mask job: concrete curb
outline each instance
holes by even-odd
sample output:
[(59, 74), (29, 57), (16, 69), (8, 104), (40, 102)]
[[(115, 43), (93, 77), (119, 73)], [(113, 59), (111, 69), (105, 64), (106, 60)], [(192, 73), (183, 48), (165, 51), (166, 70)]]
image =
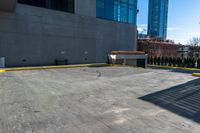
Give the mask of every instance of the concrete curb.
[(7, 72), (4, 70), (0, 70), (0, 74), (1, 73)]
[(177, 67), (164, 66), (152, 65), (148, 65), (148, 67), (152, 68), (165, 69), (175, 70), (179, 71), (177, 70), (181, 71), (188, 72), (192, 74), (192, 76), (200, 77), (200, 69), (196, 68), (191, 68)]
[(54, 66), (48, 66), (32, 67), (22, 67), (12, 68), (0, 69), (0, 73), (10, 72), (15, 71), (21, 71), (36, 70), (43, 70), (54, 69), (58, 69), (73, 68), (88, 67), (102, 67), (111, 66), (113, 65), (102, 63), (98, 63), (100, 64), (85, 64), (81, 65), (83, 64), (79, 65), (70, 65)]
[(200, 71), (200, 69), (196, 68), (190, 68), (178, 67), (166, 66), (152, 65), (148, 65), (148, 67), (160, 68), (167, 69), (177, 69), (191, 71)]
[(114, 64), (98, 63), (94, 63), (96, 64), (85, 64), (73, 65), (69, 65), (53, 66), (47, 66), (31, 67), (24, 67), (10, 68), (0, 69), (0, 73), (10, 72), (15, 71), (25, 71), (40, 70), (44, 70), (55, 69), (59, 69), (74, 68), (89, 67), (127, 67), (136, 68), (140, 68), (142, 67), (130, 66), (126, 65)]
[(193, 73), (192, 76), (199, 77), (200, 77), (200, 73)]
[(178, 67), (164, 66), (152, 65), (148, 65), (148, 67), (158, 68), (169, 69), (176, 69), (190, 71), (200, 71), (200, 69), (196, 68), (190, 68)]

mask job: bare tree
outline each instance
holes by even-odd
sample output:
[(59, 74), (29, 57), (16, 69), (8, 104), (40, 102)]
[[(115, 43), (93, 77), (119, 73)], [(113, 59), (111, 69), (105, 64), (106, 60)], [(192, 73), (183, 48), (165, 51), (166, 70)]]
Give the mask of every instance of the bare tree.
[(198, 59), (200, 55), (200, 37), (194, 37), (188, 41), (188, 45), (190, 46), (189, 49), (189, 53), (188, 54), (189, 58), (195, 58), (197, 61), (197, 57)]
[(200, 46), (200, 37), (194, 37), (188, 41), (188, 44), (191, 46)]

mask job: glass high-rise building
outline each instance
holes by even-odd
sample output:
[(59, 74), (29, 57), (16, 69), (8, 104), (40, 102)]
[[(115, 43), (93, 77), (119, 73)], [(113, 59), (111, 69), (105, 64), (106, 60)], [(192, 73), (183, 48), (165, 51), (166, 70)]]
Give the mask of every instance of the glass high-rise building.
[(149, 0), (149, 7), (148, 24), (148, 35), (152, 37), (160, 37), (158, 38), (166, 39), (167, 35), (167, 29), (168, 13), (168, 6), (169, 0)]
[(136, 25), (137, 6), (137, 0), (98, 0), (96, 1), (97, 9), (97, 17), (100, 18), (104, 19), (111, 20), (119, 22), (132, 24)]

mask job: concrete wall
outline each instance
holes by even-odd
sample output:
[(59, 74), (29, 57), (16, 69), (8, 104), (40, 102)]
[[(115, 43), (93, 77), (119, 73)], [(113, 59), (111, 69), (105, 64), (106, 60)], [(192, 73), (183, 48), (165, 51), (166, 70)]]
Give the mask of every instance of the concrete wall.
[(96, 0), (84, 0), (84, 3), (83, 0), (75, 0), (75, 14), (83, 15), (85, 16), (89, 16), (96, 17)]
[(0, 57), (5, 57), (7, 67), (14, 66), (52, 65), (55, 63), (55, 59), (58, 58), (68, 59), (70, 64), (83, 63), (106, 62), (108, 53), (113, 50), (132, 50), (136, 49), (136, 27), (131, 25), (119, 23), (98, 19), (94, 17), (80, 15), (67, 13), (51, 10), (30, 6), (25, 5), (17, 4), (16, 13), (0, 12)]
[(3, 10), (3, 11), (7, 11), (14, 12), (15, 11), (16, 3), (17, 0), (0, 0), (0, 11)]

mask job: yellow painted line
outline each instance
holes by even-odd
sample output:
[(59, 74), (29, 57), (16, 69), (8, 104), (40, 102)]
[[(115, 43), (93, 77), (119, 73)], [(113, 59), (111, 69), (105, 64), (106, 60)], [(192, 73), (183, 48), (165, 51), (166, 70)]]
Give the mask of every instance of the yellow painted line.
[(200, 77), (200, 73), (193, 73), (192, 76)]
[(195, 71), (200, 71), (200, 69), (196, 68), (190, 68), (178, 67), (166, 66), (152, 65), (147, 65), (150, 67), (160, 68), (171, 69), (178, 69), (182, 70)]
[(56, 69), (61, 69), (70, 68), (74, 68), (89, 67), (101, 67), (112, 66), (108, 64), (103, 64), (103, 63), (101, 64), (90, 64), (76, 65), (71, 65), (57, 66), (48, 66), (34, 67), (24, 67), (14, 68), (10, 68), (2, 70), (0, 70), (0, 72), (8, 72), (17, 71), (21, 71), (36, 70), (41, 70)]
[(196, 68), (180, 68), (180, 69), (193, 71), (200, 71), (200, 69)]
[(165, 66), (153, 65), (147, 65), (150, 67), (163, 68), (169, 69), (173, 69), (182, 68), (180, 67), (175, 67), (169, 66)]
[(0, 73), (2, 73), (6, 72), (6, 70), (0, 70)]
[(46, 67), (29, 67), (25, 68), (27, 67), (17, 68), (12, 68), (6, 69), (6, 72), (13, 71), (19, 71), (34, 70), (44, 70), (53, 69), (57, 69), (72, 68), (85, 67), (87, 66), (48, 66)]
[(75, 65), (71, 65), (55, 66), (49, 66), (33, 67), (25, 67), (11, 68), (3, 69), (1, 70), (0, 68), (0, 73), (6, 72), (19, 71), (27, 71), (38, 70), (42, 70), (57, 69), (61, 69), (70, 68), (74, 68), (89, 67), (128, 67), (139, 68), (137, 67), (129, 66), (125, 65), (115, 64), (109, 64), (102, 63), (98, 64), (87, 64)]

